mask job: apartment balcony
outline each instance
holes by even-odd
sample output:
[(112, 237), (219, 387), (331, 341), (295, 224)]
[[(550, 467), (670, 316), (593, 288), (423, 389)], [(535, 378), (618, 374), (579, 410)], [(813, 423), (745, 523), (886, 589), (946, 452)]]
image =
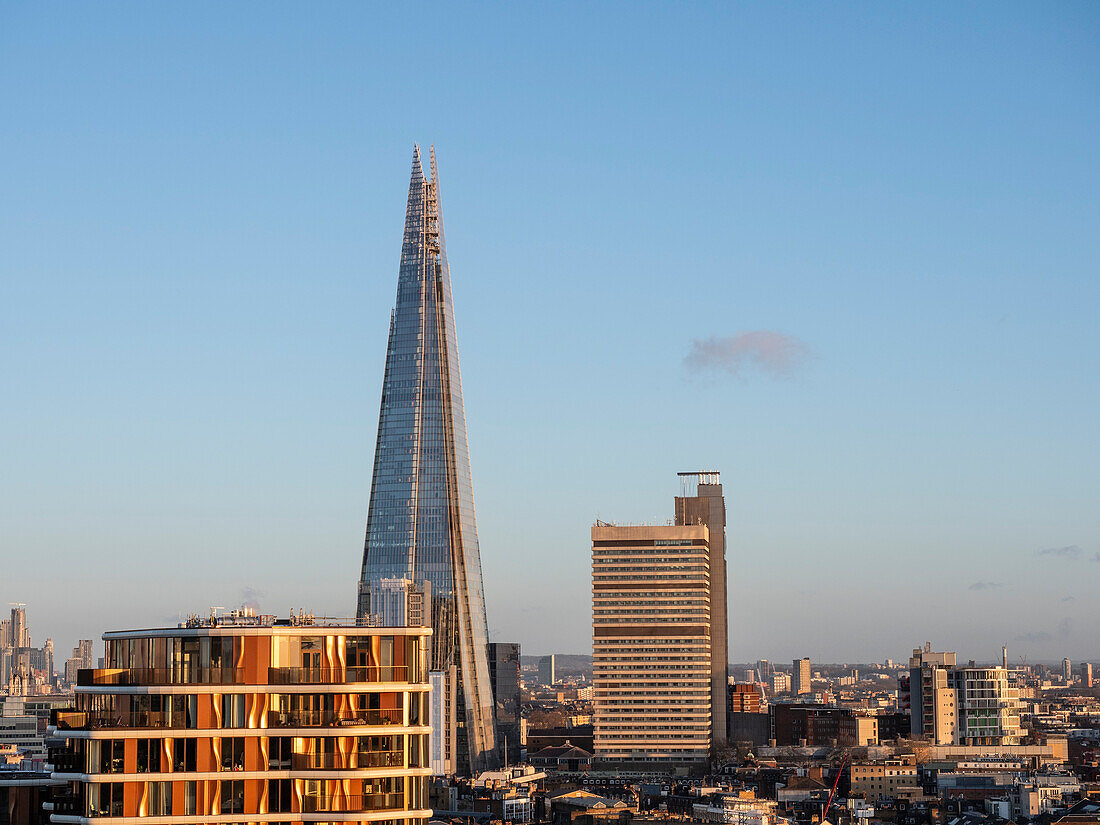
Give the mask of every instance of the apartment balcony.
[(267, 727), (271, 729), (286, 728), (381, 726), (404, 724), (404, 714), (402, 709), (390, 710), (366, 710), (337, 712), (313, 711), (281, 712), (268, 711), (267, 716)]
[(405, 793), (379, 793), (359, 796), (303, 796), (301, 803), (302, 813), (339, 812), (365, 812), (387, 810), (403, 810), (405, 806)]
[[(198, 730), (193, 720), (189, 721), (185, 713), (178, 711), (144, 711), (127, 713), (85, 712), (58, 712), (56, 724), (59, 731), (78, 731), (143, 729)], [(402, 709), (385, 710), (335, 711), (304, 711), (288, 712), (266, 711), (266, 727), (271, 729), (326, 728), (404, 725), (404, 713)]]
[(344, 755), (331, 753), (317, 754), (292, 754), (291, 765), (293, 770), (352, 770), (366, 768), (404, 768), (404, 754), (399, 751), (381, 751)]
[(204, 667), (158, 668), (113, 668), (82, 670), (78, 672), (77, 687), (112, 686), (161, 686), (203, 684), (218, 685), (276, 685), (386, 683), (424, 682), (425, 674), (421, 668), (405, 666), (354, 666), (343, 667), (291, 668), (287, 667), (267, 668), (266, 679), (250, 676), (244, 669)]
[(55, 792), (51, 800), (53, 804), (53, 813), (57, 814), (73, 816), (80, 816), (84, 815), (85, 807), (85, 802), (82, 795), (75, 795), (71, 793), (59, 793)]
[(419, 667), (399, 666), (366, 666), (362, 667), (328, 668), (269, 668), (269, 685), (329, 684), (362, 683), (387, 683), (424, 682), (425, 673)]
[(51, 760), (54, 772), (61, 773), (77, 773), (84, 771), (84, 763), (83, 756), (68, 750), (58, 750), (53, 753)]

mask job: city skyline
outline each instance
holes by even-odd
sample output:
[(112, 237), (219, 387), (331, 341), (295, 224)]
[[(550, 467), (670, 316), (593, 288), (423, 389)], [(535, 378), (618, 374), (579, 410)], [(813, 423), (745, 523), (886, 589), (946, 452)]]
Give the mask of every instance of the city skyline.
[[(63, 15), (10, 5), (0, 12), (0, 86), (16, 128), (0, 133), (3, 363), (9, 402), (2, 406), (4, 560), (0, 601), (27, 602), (37, 645), (50, 635), (58, 652), (119, 625), (162, 625), (215, 605), (352, 615), (382, 364), (408, 147), (416, 136), (436, 145), (445, 167), (461, 319), (469, 436), (476, 446), (479, 526), (490, 639), (519, 642), (532, 653), (588, 651), (588, 531), (594, 519), (633, 522), (665, 509), (674, 473), (702, 465), (721, 469), (727, 500), (731, 660), (898, 661), (923, 640), (985, 662), (1009, 658), (1095, 660), (1100, 548), (1094, 411), (1100, 398), (1100, 334), (1091, 315), (1100, 301), (1095, 84), (1100, 13), (1094, 6), (807, 10), (701, 7), (678, 14), (657, 6), (627, 17), (606, 8), (463, 13), (439, 8), (428, 31), (411, 11), (343, 8), (327, 17), (240, 4), (207, 18), (168, 8), (68, 9)], [(399, 44), (425, 44), (413, 66)]]

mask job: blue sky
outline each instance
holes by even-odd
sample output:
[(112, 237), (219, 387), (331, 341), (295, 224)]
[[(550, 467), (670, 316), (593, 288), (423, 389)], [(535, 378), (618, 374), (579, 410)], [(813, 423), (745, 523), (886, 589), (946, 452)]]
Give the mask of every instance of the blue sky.
[[(534, 652), (589, 650), (589, 527), (594, 519), (662, 521), (670, 517), (678, 470), (720, 469), (728, 500), (732, 659), (898, 660), (926, 638), (967, 658), (995, 658), (1006, 641), (1012, 657), (1100, 659), (1100, 488), (1096, 425), (1100, 396), (1100, 152), (1100, 9), (1094, 4), (426, 4), (27, 4), (0, 3), (0, 365), (4, 402), (0, 407), (0, 602), (27, 601), (36, 642), (51, 634), (60, 649), (106, 629), (154, 624), (254, 595), (264, 609), (350, 613), (361, 554), (389, 310), (393, 302), (412, 143), (437, 145), (458, 324), (491, 633)], [(772, 332), (803, 354), (785, 372), (754, 362), (738, 334)], [(714, 339), (731, 359), (692, 369), (693, 342)]]

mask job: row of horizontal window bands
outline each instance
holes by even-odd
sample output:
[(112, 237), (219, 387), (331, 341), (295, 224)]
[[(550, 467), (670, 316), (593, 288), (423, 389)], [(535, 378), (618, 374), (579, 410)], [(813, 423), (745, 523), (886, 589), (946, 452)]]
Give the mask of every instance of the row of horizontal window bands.
[(622, 624), (595, 624), (593, 631), (596, 638), (627, 636), (632, 637), (645, 637), (710, 636), (710, 628), (704, 624), (686, 624), (680, 625), (654, 625), (640, 624), (636, 625)]
[(671, 543), (667, 540), (597, 540), (593, 542), (594, 549), (616, 547), (708, 547), (708, 542), (702, 538)]
[(371, 665), (338, 667), (323, 666), (314, 668), (266, 668), (266, 675), (260, 675), (254, 670), (242, 668), (206, 667), (140, 668), (113, 668), (78, 670), (78, 687), (103, 686), (132, 686), (194, 684), (241, 684), (274, 685), (369, 683), (392, 682), (408, 682), (411, 674), (414, 681), (422, 681), (424, 674), (420, 667)]
[[(408, 788), (411, 798), (406, 802), (406, 785), (401, 777), (386, 777), (363, 785), (371, 793), (330, 795), (306, 792), (295, 805), (292, 783), (298, 780), (272, 779), (268, 781), (265, 806), (268, 813), (365, 812), (379, 810), (391, 810), (398, 813), (409, 808), (422, 809), (426, 807), (426, 785), (414, 777)], [(201, 799), (197, 782), (184, 782), (183, 816), (246, 814), (246, 788), (243, 780), (226, 780), (203, 781)], [(101, 817), (121, 817), (127, 814), (125, 782), (111, 782), (89, 786), (85, 795), (61, 793), (54, 797), (54, 812), (62, 814)], [(143, 782), (149, 792), (144, 817), (171, 816), (173, 807), (172, 782)], [(254, 787), (247, 790), (253, 798), (248, 807), (254, 809), (261, 807), (258, 790)], [(260, 810), (248, 810), (249, 814), (262, 814)]]
[(83, 743), (81, 748), (60, 750), (55, 754), (53, 764), (57, 772), (117, 774), (217, 772), (223, 770), (261, 771), (289, 769), (303, 770), (378, 767), (402, 767), (407, 743), (409, 755), (409, 767), (421, 767), (427, 748), (426, 736), (380, 735), (338, 738), (345, 743), (339, 746), (335, 737), (311, 738), (269, 737), (265, 756), (252, 739), (253, 748), (242, 738), (184, 738), (169, 740), (141, 740), (107, 739)]
[(700, 579), (695, 585), (676, 580), (658, 581), (647, 583), (631, 583), (597, 582), (593, 583), (593, 589), (599, 591), (609, 590), (616, 591), (639, 590), (643, 591), (652, 590), (682, 590), (686, 588), (697, 589), (703, 589), (705, 585), (704, 580)]
[[(243, 730), (257, 730), (243, 725), (223, 724), (221, 728), (200, 728), (196, 720), (189, 715), (163, 711), (133, 712), (124, 715), (101, 712), (62, 711), (57, 714), (57, 730), (94, 730), (155, 728), (186, 730), (239, 728)], [(369, 710), (346, 712), (306, 711), (290, 712), (267, 712), (266, 727), (271, 729), (286, 728), (375, 726), (404, 725), (403, 710), (392, 710)], [(420, 723), (414, 720), (410, 720), (412, 726)]]

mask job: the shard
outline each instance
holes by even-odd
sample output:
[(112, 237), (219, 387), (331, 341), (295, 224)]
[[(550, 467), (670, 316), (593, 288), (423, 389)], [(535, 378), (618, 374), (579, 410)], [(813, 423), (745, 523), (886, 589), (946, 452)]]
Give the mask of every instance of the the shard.
[(360, 618), (376, 612), (382, 588), (403, 579), (430, 611), (433, 630), (431, 671), (437, 679), (432, 721), (443, 772), (466, 774), (495, 766), (497, 760), (493, 708), (488, 664), (486, 619), (450, 278), (442, 223), (434, 150), (431, 154), (431, 178), (424, 178), (418, 146), (414, 153), (395, 306), (391, 317), (357, 611)]

